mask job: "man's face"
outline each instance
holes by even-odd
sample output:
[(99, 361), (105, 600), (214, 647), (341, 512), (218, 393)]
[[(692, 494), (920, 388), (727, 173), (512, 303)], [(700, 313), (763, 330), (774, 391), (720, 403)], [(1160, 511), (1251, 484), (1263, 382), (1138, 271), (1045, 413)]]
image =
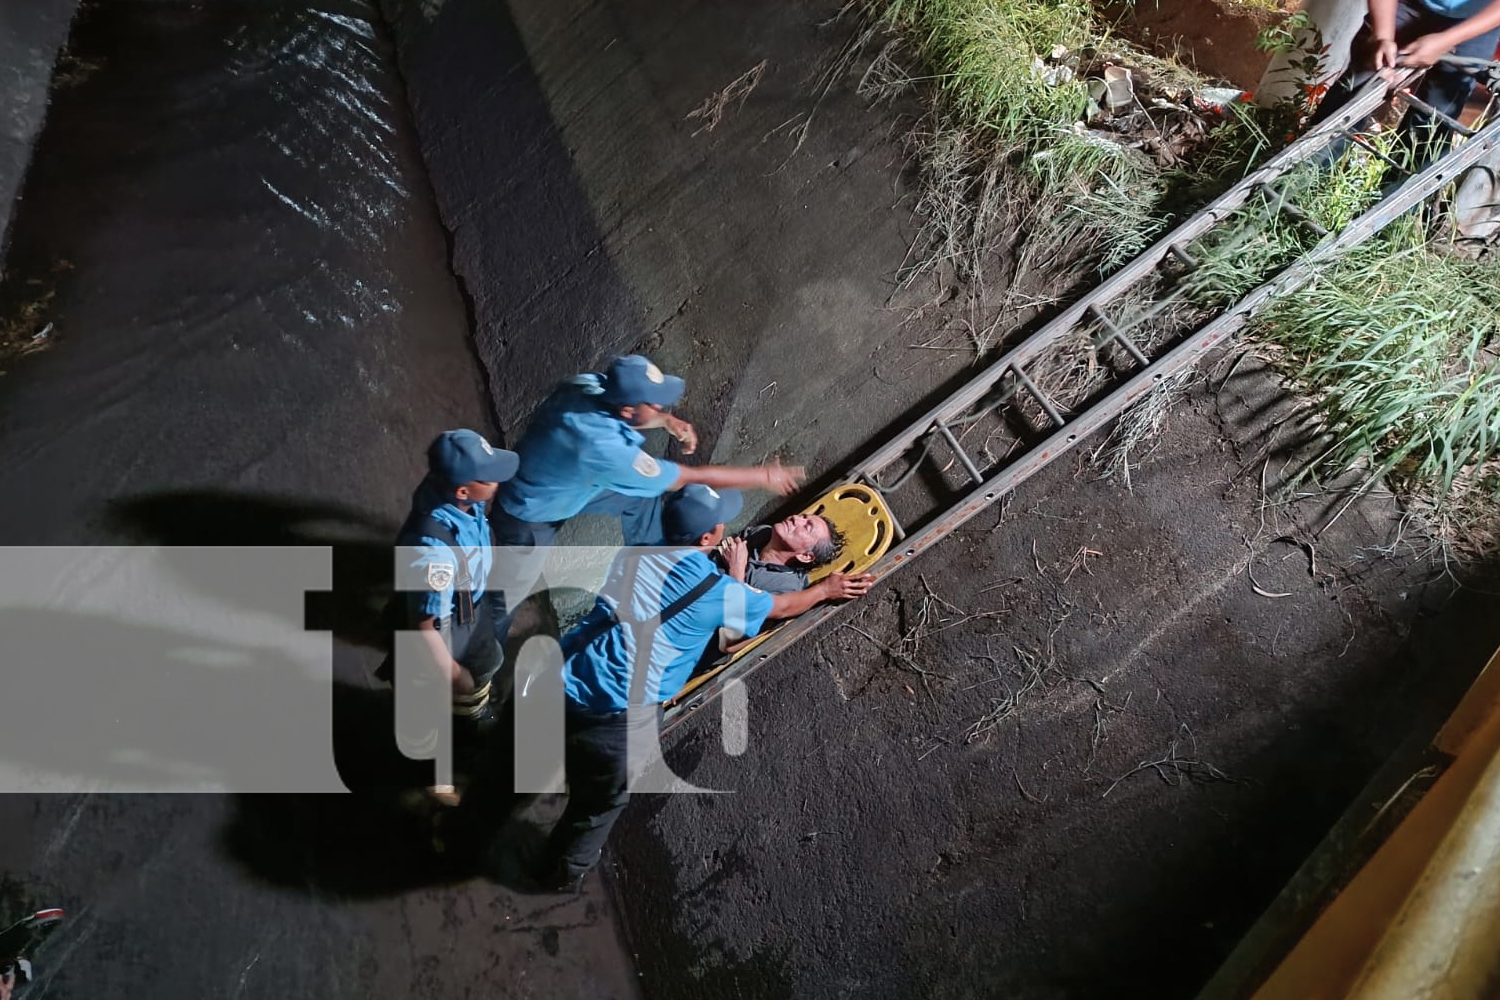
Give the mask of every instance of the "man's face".
[(802, 562), (811, 561), (813, 549), (821, 544), (829, 542), (831, 538), (828, 526), (823, 518), (815, 515), (797, 514), (773, 524), (773, 535), (783, 546), (793, 551)]
[(482, 481), (471, 481), (461, 486), (455, 491), (458, 498), (468, 503), (487, 502), (494, 497), (498, 489), (498, 482)]
[(656, 426), (662, 417), (670, 408), (648, 403), (640, 403), (624, 408), (622, 415), (628, 424), (634, 427), (640, 428)]

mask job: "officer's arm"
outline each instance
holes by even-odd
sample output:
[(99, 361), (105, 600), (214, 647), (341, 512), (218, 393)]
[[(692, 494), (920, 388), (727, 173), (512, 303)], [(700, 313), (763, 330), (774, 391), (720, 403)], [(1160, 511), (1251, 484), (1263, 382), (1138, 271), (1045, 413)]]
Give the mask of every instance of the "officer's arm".
[(799, 466), (783, 466), (778, 461), (757, 466), (746, 467), (710, 465), (704, 466), (679, 466), (679, 476), (671, 488), (672, 492), (694, 483), (717, 489), (742, 489), (763, 488), (784, 496), (792, 493), (805, 477), (805, 470)]
[(437, 626), (437, 618), (430, 615), (417, 622), (417, 628), (435, 664), (450, 680), (457, 692), (463, 694), (473, 693), (474, 687), (472, 676), (452, 656)]
[(690, 455), (696, 452), (698, 440), (695, 428), (686, 420), (661, 411), (657, 416), (646, 422), (632, 424), (636, 430), (659, 428), (664, 429), (682, 444), (682, 454)]
[(783, 619), (797, 617), (823, 601), (848, 599), (862, 596), (868, 592), (874, 581), (873, 575), (867, 574), (852, 576), (839, 573), (833, 573), (819, 582), (799, 591), (774, 595), (772, 609), (768, 617), (772, 619)]
[(1445, 40), (1451, 42), (1453, 47), (1486, 33), (1500, 25), (1500, 0), (1496, 0), (1471, 17), (1444, 32)]
[[(1371, 68), (1377, 71), (1395, 67), (1398, 51), (1398, 47), (1395, 41), (1395, 19), (1398, 0), (1368, 0), (1367, 4), (1372, 37), (1372, 43), (1370, 56), (1372, 60)], [(1358, 57), (1359, 53), (1353, 53), (1354, 57)]]

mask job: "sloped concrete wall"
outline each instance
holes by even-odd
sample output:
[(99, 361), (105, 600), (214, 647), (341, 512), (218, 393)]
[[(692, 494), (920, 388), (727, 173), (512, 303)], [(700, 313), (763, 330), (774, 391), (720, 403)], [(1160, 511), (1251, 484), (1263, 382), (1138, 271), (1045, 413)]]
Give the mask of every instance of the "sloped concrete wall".
[(0, 6), (0, 260), (7, 246), (10, 222), (34, 143), (45, 117), (53, 66), (65, 42), (72, 17), (78, 5), (77, 0), (8, 0)]

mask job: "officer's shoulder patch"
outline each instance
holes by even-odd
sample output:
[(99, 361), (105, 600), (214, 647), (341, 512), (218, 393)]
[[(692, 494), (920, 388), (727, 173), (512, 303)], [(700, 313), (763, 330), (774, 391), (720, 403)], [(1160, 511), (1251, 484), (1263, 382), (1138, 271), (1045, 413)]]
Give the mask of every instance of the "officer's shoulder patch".
[(447, 589), (451, 585), (456, 567), (451, 563), (430, 563), (427, 567), (426, 576), (428, 585), (433, 591), (440, 592)]
[(638, 450), (632, 464), (633, 469), (642, 476), (654, 478), (661, 474), (661, 468), (659, 462), (652, 456), (642, 450)]

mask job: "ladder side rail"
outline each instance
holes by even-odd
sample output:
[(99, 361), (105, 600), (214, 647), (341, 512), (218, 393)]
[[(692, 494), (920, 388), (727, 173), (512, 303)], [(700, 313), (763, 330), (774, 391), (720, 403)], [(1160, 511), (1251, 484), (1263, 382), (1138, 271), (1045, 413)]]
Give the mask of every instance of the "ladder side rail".
[[(1310, 281), (1318, 264), (1368, 239), (1431, 196), (1500, 143), (1499, 120), (1487, 126), (1465, 144), (1451, 151), (1363, 214), (1332, 239), (1326, 240), (1161, 356), (1155, 363), (1131, 378), (927, 524), (907, 536), (869, 569), (878, 581), (899, 569), (1108, 423), (1164, 379), (1194, 363), (1200, 356), (1239, 332), (1257, 310), (1275, 296), (1291, 293)], [(762, 645), (683, 702), (665, 711), (663, 732), (669, 731), (690, 714), (718, 697), (729, 679), (743, 679), (785, 649), (859, 602), (821, 605), (778, 628)]]
[[(1174, 255), (1173, 245), (1185, 246), (1248, 201), (1252, 194), (1322, 148), (1337, 135), (1374, 112), (1385, 101), (1388, 85), (1377, 78), (1370, 81), (1340, 112), (1285, 149), (1236, 184), (1233, 188), (1172, 230), (1141, 255), (1070, 306), (1025, 341), (1001, 356), (959, 389), (889, 439), (887, 443), (854, 467), (850, 478), (863, 474), (874, 475), (895, 461), (939, 423), (946, 423), (975, 405), (1012, 366), (1024, 367), (1083, 321), (1088, 310), (1113, 299), (1158, 266), (1169, 255)], [(1409, 71), (1393, 86), (1403, 86), (1422, 71)]]

